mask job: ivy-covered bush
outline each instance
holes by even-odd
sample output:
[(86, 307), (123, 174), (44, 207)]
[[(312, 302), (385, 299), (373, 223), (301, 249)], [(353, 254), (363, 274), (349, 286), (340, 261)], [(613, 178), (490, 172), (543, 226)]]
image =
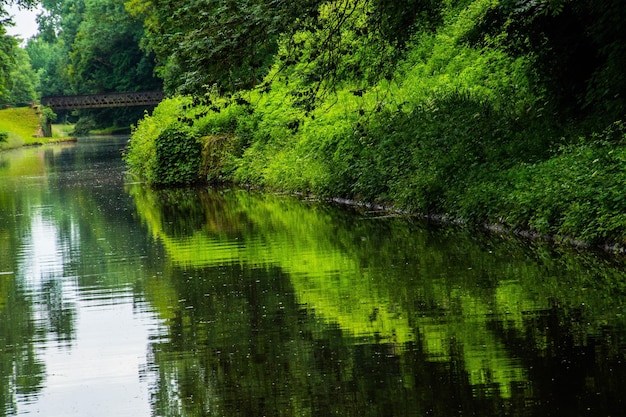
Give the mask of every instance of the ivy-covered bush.
[(155, 139), (156, 162), (153, 183), (160, 185), (176, 185), (197, 183), (201, 179), (202, 153), (202, 148), (200, 142), (192, 129), (181, 124), (174, 124), (161, 132)]

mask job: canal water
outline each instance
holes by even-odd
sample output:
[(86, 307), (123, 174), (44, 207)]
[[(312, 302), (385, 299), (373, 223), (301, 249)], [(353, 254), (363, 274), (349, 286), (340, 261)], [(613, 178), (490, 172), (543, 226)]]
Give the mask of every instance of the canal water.
[(40, 415), (49, 417), (238, 416), (624, 416), (626, 375), (626, 270), (621, 262), (588, 252), (576, 252), (494, 235), (483, 236), (463, 230), (293, 198), (233, 189), (193, 189), (149, 190), (145, 185), (125, 182), (121, 155), (125, 138), (90, 138), (71, 144), (22, 149), (0, 154), (0, 416)]

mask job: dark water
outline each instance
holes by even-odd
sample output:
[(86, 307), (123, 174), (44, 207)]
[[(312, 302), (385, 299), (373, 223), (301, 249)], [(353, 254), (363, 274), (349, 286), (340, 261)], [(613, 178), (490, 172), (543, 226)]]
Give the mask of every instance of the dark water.
[(497, 236), (482, 236), (450, 228), (438, 228), (407, 219), (379, 216), (290, 198), (236, 190), (186, 190), (150, 191), (140, 184), (124, 184), (120, 153), (124, 139), (88, 139), (72, 145), (26, 149), (0, 154), (0, 415), (85, 416), (546, 416), (624, 416), (626, 376), (626, 274), (623, 263), (586, 253), (570, 253)]

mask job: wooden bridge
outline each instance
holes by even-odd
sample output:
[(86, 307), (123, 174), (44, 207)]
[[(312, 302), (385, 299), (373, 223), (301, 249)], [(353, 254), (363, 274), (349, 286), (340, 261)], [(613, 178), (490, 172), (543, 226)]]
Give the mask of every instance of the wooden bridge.
[(164, 97), (164, 93), (160, 91), (146, 91), (142, 92), (119, 92), (100, 94), (79, 95), (71, 96), (49, 96), (41, 98), (41, 105), (48, 106), (56, 110), (66, 110), (96, 108), (122, 107), (139, 106), (149, 106), (158, 104)]

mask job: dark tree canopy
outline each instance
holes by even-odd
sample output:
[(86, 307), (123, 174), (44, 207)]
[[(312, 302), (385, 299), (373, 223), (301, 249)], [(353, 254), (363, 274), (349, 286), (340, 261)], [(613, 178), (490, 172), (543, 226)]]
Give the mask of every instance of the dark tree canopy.
[[(332, 2), (320, 0), (293, 1), (285, 0), (264, 1), (260, 0), (226, 1), (193, 0), (184, 2), (168, 0), (130, 0), (125, 5), (132, 15), (143, 17), (146, 29), (145, 46), (157, 54), (158, 72), (169, 91), (199, 94), (215, 87), (222, 92), (232, 92), (257, 86), (268, 72), (279, 54), (279, 41), (289, 49), (282, 52), (284, 64), (304, 59), (301, 50), (295, 56), (290, 53), (301, 48), (302, 44), (290, 38), (299, 31), (309, 33), (312, 39), (308, 42), (311, 46), (309, 77), (342, 77), (337, 62), (344, 53), (352, 54), (353, 41), (346, 41), (341, 33), (351, 29), (362, 41), (371, 45), (372, 54), (368, 57), (376, 61), (382, 57), (395, 62), (404, 45), (418, 28), (423, 29), (432, 28), (439, 20), (440, 3), (432, 0), (341, 0)], [(370, 9), (367, 20), (357, 22), (352, 17), (360, 15), (365, 8)], [(390, 44), (394, 46), (396, 55), (392, 58), (389, 50), (383, 51)]]
[(131, 13), (144, 19), (146, 28), (146, 46), (156, 53), (159, 64), (158, 72), (169, 91), (196, 92), (206, 90), (216, 85), (223, 91), (232, 91), (243, 88), (250, 88), (262, 80), (272, 63), (272, 59), (277, 50), (278, 39), (285, 33), (289, 33), (315, 19), (320, 0), (293, 1), (287, 0), (265, 1), (261, 0), (225, 1), (194, 0), (183, 2), (168, 0), (131, 0), (125, 4)]
[(550, 93), (552, 100), (562, 108), (569, 109), (579, 117), (595, 111), (607, 111), (618, 118), (626, 105), (626, 82), (623, 76), (626, 71), (626, 27), (623, 23), (626, 19), (626, 0), (608, 0), (600, 2), (591, 0), (552, 0), (548, 1), (508, 0), (500, 3), (477, 28), (476, 33), (483, 36), (505, 27), (509, 35), (507, 47), (510, 52), (520, 54), (532, 53), (536, 58), (536, 70), (540, 72), (542, 82)]

